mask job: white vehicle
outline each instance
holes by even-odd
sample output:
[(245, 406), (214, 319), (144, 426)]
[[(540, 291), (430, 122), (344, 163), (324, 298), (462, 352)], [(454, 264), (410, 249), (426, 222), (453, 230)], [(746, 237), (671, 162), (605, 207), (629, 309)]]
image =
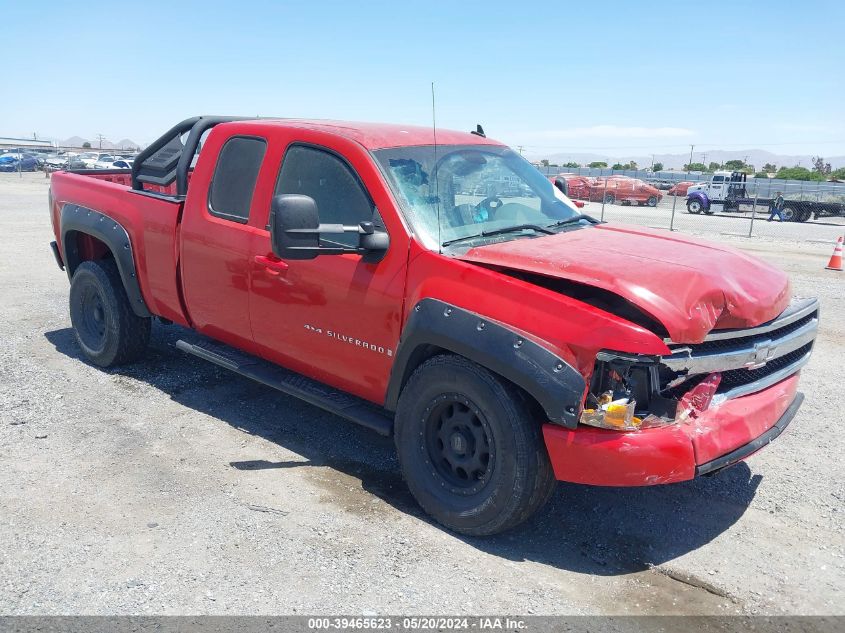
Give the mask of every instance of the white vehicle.
[(93, 167), (95, 169), (112, 169), (112, 164), (117, 157), (110, 154), (99, 154), (97, 160), (94, 162)]
[(100, 154), (93, 152), (84, 152), (78, 155), (80, 161), (85, 164), (86, 168), (92, 168), (97, 161), (99, 157), (106, 154)]
[(116, 157), (114, 161), (111, 166), (112, 169), (131, 169), (134, 162), (134, 158), (120, 157)]
[[(722, 202), (728, 198), (729, 193), (736, 197), (741, 197), (745, 195), (745, 183), (743, 179), (739, 177), (739, 173), (730, 171), (715, 171), (709, 181), (702, 182), (689, 186), (687, 193), (688, 196), (696, 191), (703, 192), (712, 202)], [(734, 190), (729, 190), (732, 185)], [(741, 192), (737, 191), (741, 187)]]

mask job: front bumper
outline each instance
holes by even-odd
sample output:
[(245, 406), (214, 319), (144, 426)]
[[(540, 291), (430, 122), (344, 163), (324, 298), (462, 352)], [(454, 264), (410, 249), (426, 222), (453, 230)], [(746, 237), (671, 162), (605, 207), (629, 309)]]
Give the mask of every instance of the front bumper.
[(804, 397), (797, 390), (798, 373), (762, 391), (713, 405), (697, 419), (681, 424), (630, 432), (623, 432), (583, 426), (573, 429), (551, 424), (543, 425), (544, 438), (556, 478), (561, 481), (604, 486), (640, 486), (680, 482), (721, 469), (744, 459), (774, 440), (794, 417)]

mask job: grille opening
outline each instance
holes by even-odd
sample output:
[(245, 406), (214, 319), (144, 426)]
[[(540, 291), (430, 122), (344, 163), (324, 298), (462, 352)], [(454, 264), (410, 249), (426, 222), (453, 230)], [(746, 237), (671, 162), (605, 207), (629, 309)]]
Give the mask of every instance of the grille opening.
[(742, 335), (742, 332), (737, 332), (737, 336), (728, 339), (714, 340), (686, 346), (692, 348), (693, 352), (707, 352), (724, 350), (744, 344), (752, 343), (758, 340), (775, 339), (781, 338), (790, 334), (818, 318), (818, 313), (815, 311), (798, 320), (775, 330), (763, 333)]

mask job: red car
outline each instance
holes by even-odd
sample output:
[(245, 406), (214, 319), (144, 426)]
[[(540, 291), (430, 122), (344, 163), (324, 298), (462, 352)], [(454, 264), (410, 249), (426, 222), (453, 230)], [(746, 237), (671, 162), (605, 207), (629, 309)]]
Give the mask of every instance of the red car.
[(617, 203), (622, 204), (628, 204), (645, 205), (654, 207), (662, 200), (663, 194), (656, 188), (638, 179), (622, 176), (611, 176), (592, 179), (590, 186), (590, 201), (603, 201), (609, 204)]
[(676, 184), (667, 191), (667, 195), (680, 196), (686, 196), (688, 192), (689, 187), (697, 183), (690, 181), (683, 181)]
[(567, 184), (568, 192), (568, 196), (573, 199), (586, 200), (590, 200), (591, 179), (583, 176), (567, 173), (563, 173), (550, 177), (551, 182), (558, 178), (565, 180)]
[[(660, 231), (603, 223), (579, 212), (539, 171), (510, 148), (479, 134), (439, 130), (435, 149), (429, 127), (197, 116), (177, 125), (138, 155), (131, 171), (55, 172), (49, 194), (53, 255), (70, 280), (70, 319), (82, 354), (92, 364), (109, 367), (142, 359), (156, 320), (180, 329), (179, 349), (394, 438), (402, 474), (418, 503), (440, 523), (462, 534), (488, 535), (512, 528), (542, 508), (557, 480), (607, 486), (639, 486), (686, 481), (736, 463), (770, 443), (790, 423), (800, 405), (799, 370), (810, 357), (818, 325), (818, 301), (792, 298), (789, 278), (777, 268), (731, 248)], [(501, 199), (495, 191), (519, 191), (518, 196)]]

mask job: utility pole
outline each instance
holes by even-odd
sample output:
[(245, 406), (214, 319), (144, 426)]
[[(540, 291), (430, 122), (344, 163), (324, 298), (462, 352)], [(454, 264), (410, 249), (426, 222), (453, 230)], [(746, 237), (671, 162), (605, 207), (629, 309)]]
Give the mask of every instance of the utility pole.
[(104, 135), (98, 133), (97, 136), (99, 144), (99, 149), (102, 149), (102, 143), (105, 137), (104, 136)]
[(523, 154), (524, 146), (520, 145), (518, 145), (518, 151), (521, 156)]
[(653, 172), (654, 165), (655, 159), (655, 154), (652, 154), (651, 157), (651, 171)]
[(690, 144), (690, 156), (688, 165), (687, 174), (689, 174), (691, 170), (692, 159), (693, 155), (694, 148), (694, 144)]
[(702, 153), (702, 164), (707, 165), (706, 158), (706, 152), (704, 153)]

